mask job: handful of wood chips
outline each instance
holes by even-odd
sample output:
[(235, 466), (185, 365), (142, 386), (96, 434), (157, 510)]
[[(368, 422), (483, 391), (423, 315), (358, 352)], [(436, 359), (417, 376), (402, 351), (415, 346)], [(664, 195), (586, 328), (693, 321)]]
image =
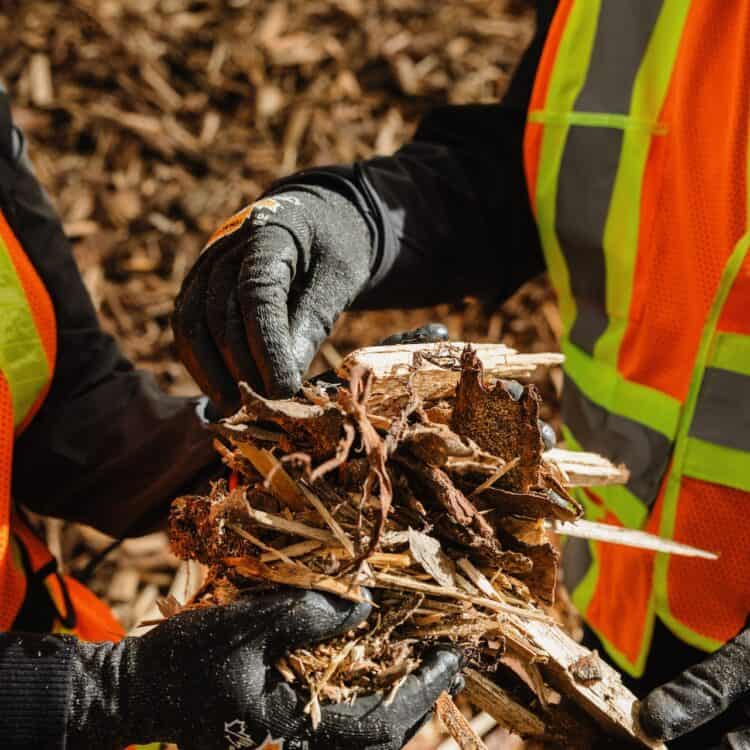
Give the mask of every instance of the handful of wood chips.
[[(534, 385), (522, 386), (507, 379), (527, 377), (539, 366), (560, 364), (558, 354), (523, 355), (503, 346), (444, 343), (376, 347), (355, 351), (344, 360), (335, 381), (306, 384), (302, 395), (292, 400), (268, 400), (242, 385), (243, 406), (235, 415), (216, 424), (216, 448), (234, 473), (232, 482), (215, 482), (209, 496), (179, 497), (172, 505), (169, 536), (176, 555), (208, 565), (207, 581), (187, 607), (228, 604), (245, 593), (290, 586), (332, 593), (356, 601), (362, 599), (361, 585), (370, 588), (376, 604), (367, 623), (334, 640), (289, 653), (276, 664), (283, 677), (309, 693), (308, 712), (315, 725), (323, 702), (355, 701), (359, 695), (379, 691), (389, 699), (419, 663), (422, 652), (437, 642), (453, 642), (466, 653), (465, 693), (471, 703), (514, 733), (555, 747), (658, 746), (641, 735), (633, 715), (634, 696), (623, 687), (617, 673), (566, 634), (555, 617), (554, 602), (559, 553), (543, 527), (547, 520), (575, 521), (582, 509), (568, 491), (568, 486), (626, 481), (627, 472), (594, 455), (543, 450), (539, 421), (540, 398)], [(485, 747), (445, 693), (437, 702), (436, 712), (461, 748)]]

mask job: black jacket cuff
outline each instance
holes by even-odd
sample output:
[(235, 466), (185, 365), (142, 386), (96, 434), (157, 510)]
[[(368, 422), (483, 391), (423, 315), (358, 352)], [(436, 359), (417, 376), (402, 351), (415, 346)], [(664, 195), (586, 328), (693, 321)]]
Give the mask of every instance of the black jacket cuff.
[(72, 674), (71, 669), (75, 639), (67, 637), (17, 633), (0, 633), (0, 747), (9, 750), (27, 750), (31, 748), (42, 750), (62, 750), (65, 746), (65, 733), (68, 709), (72, 693)]

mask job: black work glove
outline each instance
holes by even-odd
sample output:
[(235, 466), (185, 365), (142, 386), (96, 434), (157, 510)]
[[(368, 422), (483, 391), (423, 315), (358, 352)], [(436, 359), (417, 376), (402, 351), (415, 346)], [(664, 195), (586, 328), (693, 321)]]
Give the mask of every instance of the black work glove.
[(200, 387), (225, 414), (235, 410), (238, 400), (236, 382), (243, 380), (274, 397), (291, 396), (301, 387), (301, 377), (341, 311), (351, 304), (368, 282), (376, 255), (368, 226), (356, 206), (337, 192), (318, 186), (300, 186), (265, 197), (230, 219), (217, 231), (186, 278), (176, 301), (173, 324), (178, 354)]
[[(682, 672), (678, 677), (652, 691), (640, 704), (639, 717), (643, 729), (652, 737), (668, 741), (688, 735), (699, 727), (730, 710), (738, 709), (738, 704), (746, 704), (750, 695), (750, 629), (746, 629), (706, 659)], [(735, 750), (750, 750), (750, 722), (744, 721), (744, 716), (736, 728), (725, 735), (717, 747), (728, 748)]]
[(120, 748), (129, 744), (159, 741), (176, 742), (184, 750), (221, 750), (258, 747), (268, 736), (284, 740), (284, 750), (395, 750), (403, 745), (417, 728), (441, 691), (452, 688), (459, 677), (459, 655), (451, 649), (439, 649), (428, 656), (420, 670), (408, 678), (388, 707), (380, 695), (367, 696), (350, 705), (323, 705), (321, 725), (313, 731), (310, 717), (304, 711), (307, 700), (285, 681), (273, 665), (287, 650), (342, 634), (364, 620), (372, 609), (368, 603), (356, 604), (317, 592), (292, 591), (254, 597), (226, 607), (214, 607), (177, 614), (142, 638), (128, 638), (118, 644), (78, 644), (72, 681), (74, 700), (68, 725), (68, 750)]

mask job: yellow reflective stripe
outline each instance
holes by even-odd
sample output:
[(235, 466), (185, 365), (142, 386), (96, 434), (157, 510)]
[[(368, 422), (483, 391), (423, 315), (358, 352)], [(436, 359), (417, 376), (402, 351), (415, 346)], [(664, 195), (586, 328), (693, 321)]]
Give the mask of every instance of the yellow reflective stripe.
[[(623, 338), (628, 326), (639, 239), (642, 184), (653, 135), (663, 135), (667, 128), (656, 122), (662, 109), (689, 5), (689, 0), (665, 0), (634, 82), (629, 115), (623, 119), (623, 145), (604, 234), (604, 250), (607, 279), (606, 285), (607, 327), (596, 343), (594, 350), (595, 357), (616, 367)], [(649, 124), (650, 128), (639, 126)]]
[(650, 134), (664, 134), (668, 131), (665, 126), (654, 120), (640, 120), (627, 115), (587, 112), (555, 112), (547, 110), (533, 110), (528, 117), (528, 121), (545, 124), (562, 125), (578, 125), (596, 127), (608, 127), (621, 130), (628, 130), (643, 131)]
[(638, 422), (662, 434), (670, 440), (674, 438), (680, 418), (681, 407), (680, 402), (667, 394), (644, 385), (627, 380), (612, 366), (603, 362), (596, 361), (569, 341), (563, 339), (561, 348), (566, 358), (564, 369), (570, 374), (587, 397), (607, 410)]
[[(576, 316), (576, 306), (571, 292), (569, 272), (555, 232), (558, 176), (568, 130), (567, 123), (558, 124), (551, 124), (544, 128), (541, 145), (535, 199), (537, 223), (550, 277), (556, 289), (564, 331), (568, 331)], [(566, 113), (572, 111), (577, 97), (585, 81), (594, 41), (601, 0), (592, 0), (586, 3), (580, 2), (575, 3), (567, 20), (557, 53), (557, 60), (552, 72), (544, 111), (555, 113)], [(537, 110), (530, 113), (530, 119), (541, 117), (543, 113)]]
[[(722, 332), (718, 332), (714, 338), (708, 360), (708, 366), (719, 368), (744, 375), (750, 376), (750, 336), (741, 334)], [(750, 300), (748, 300), (748, 311), (750, 315)]]
[(18, 426), (24, 419), (51, 376), (45, 352), (23, 287), (2, 236), (0, 236), (0, 367), (9, 385), (13, 405), (14, 425)]
[(685, 455), (682, 471), (684, 476), (727, 486), (750, 493), (750, 456), (748, 452), (714, 444), (694, 437), (688, 437), (686, 441)]
[[(675, 444), (672, 470), (668, 478), (659, 531), (661, 537), (673, 538), (679, 496), (689, 442), (688, 433), (698, 398), (703, 377), (719, 317), (750, 246), (750, 233), (746, 233), (737, 243), (725, 267), (703, 330), (684, 410), (684, 417), (680, 424)], [(654, 593), (658, 615), (673, 632), (688, 643), (708, 651), (718, 648), (721, 644), (714, 640), (701, 635), (684, 625), (672, 615), (669, 606), (667, 581), (670, 555), (657, 552), (654, 573)], [(727, 455), (727, 448), (721, 448), (722, 454)]]

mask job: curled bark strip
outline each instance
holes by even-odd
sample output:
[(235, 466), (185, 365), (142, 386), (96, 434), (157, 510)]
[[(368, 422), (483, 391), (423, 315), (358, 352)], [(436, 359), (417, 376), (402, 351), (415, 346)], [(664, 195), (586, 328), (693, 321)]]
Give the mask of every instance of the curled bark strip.
[(356, 436), (356, 428), (350, 423), (346, 421), (343, 425), (344, 435), (341, 439), (337, 447), (335, 456), (321, 464), (313, 470), (310, 476), (310, 481), (313, 483), (335, 469), (343, 465), (347, 460)]
[(390, 475), (386, 467), (387, 447), (368, 418), (366, 406), (371, 388), (372, 372), (356, 366), (350, 374), (350, 390), (341, 390), (339, 394), (339, 402), (344, 410), (358, 426), (364, 449), (370, 465), (370, 488), (377, 480), (380, 505), (380, 513), (377, 525), (371, 537), (369, 546), (363, 557), (366, 558), (377, 546), (382, 535), (386, 519), (392, 503), (393, 493)]

